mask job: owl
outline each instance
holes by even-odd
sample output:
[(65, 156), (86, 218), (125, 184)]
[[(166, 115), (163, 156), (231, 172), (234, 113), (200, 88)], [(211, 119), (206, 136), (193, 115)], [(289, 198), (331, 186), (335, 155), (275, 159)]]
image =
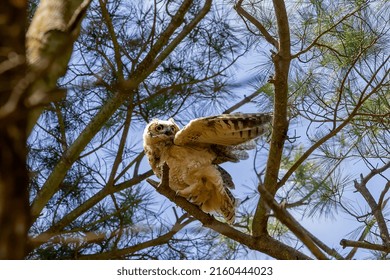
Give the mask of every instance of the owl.
[(216, 213), (222, 215), (229, 224), (235, 223), (235, 199), (230, 190), (234, 188), (234, 184), (229, 173), (219, 165), (225, 162), (237, 162), (242, 159), (248, 158), (247, 150), (255, 147), (254, 139), (267, 131), (268, 125), (272, 119), (272, 115), (268, 113), (256, 113), (254, 114), (225, 114), (194, 119), (181, 129), (172, 118), (167, 121), (154, 119), (146, 126), (143, 136), (143, 141), (144, 150), (154, 173), (160, 179), (162, 175), (162, 168), (165, 163), (169, 166), (169, 186), (180, 196), (197, 205), (206, 213)]

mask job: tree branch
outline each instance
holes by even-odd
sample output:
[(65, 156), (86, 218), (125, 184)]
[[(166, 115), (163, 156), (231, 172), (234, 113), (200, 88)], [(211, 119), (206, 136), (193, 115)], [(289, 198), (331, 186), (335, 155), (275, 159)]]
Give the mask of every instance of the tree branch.
[[(373, 219), (367, 222), (365, 227), (360, 236), (358, 240), (359, 242), (363, 242), (366, 237), (369, 233), (374, 224)], [(353, 257), (356, 253), (359, 247), (355, 247), (351, 249), (351, 250), (347, 255), (345, 259), (349, 260), (353, 258)], [(343, 246), (343, 243), (345, 239), (344, 239), (340, 241), (340, 245), (342, 245), (344, 249), (347, 246)]]
[(267, 30), (257, 19), (246, 11), (242, 6), (242, 4), (243, 0), (239, 0), (235, 6), (234, 7), (234, 8), (241, 17), (245, 18), (255, 26), (264, 37), (267, 41), (269, 43), (275, 47), (277, 49), (279, 49), (279, 43)]
[(302, 227), (289, 212), (285, 210), (285, 208), (280, 205), (276, 202), (271, 194), (263, 187), (259, 186), (260, 193), (264, 200), (267, 205), (274, 211), (274, 215), (294, 233), (318, 259), (328, 259), (316, 245), (312, 238), (312, 234), (309, 234), (307, 230)]
[(106, 6), (107, 2), (103, 2), (103, 0), (99, 0), (99, 4), (101, 9), (102, 17), (103, 15), (104, 22), (107, 27), (109, 35), (110, 36), (113, 43), (113, 46), (115, 61), (117, 67), (116, 71), (118, 76), (119, 81), (123, 81), (124, 80), (123, 67), (123, 63), (121, 58), (122, 54), (121, 55), (121, 50), (111, 18)]
[(362, 248), (371, 250), (380, 251), (387, 253), (390, 253), (390, 246), (386, 245), (388, 246), (383, 245), (373, 244), (366, 241), (356, 241), (343, 239), (340, 241), (340, 245), (344, 247), (343, 248), (349, 247)]
[(176, 195), (176, 194), (169, 186), (169, 167), (165, 164), (163, 168), (163, 173), (160, 184), (150, 179), (147, 180), (159, 193), (166, 197), (201, 222), (204, 226), (213, 230), (255, 250), (266, 253), (272, 257), (279, 259), (309, 259), (309, 257), (294, 249), (274, 239), (266, 234), (262, 236), (256, 237), (246, 234), (228, 225), (217, 220), (212, 216), (205, 213), (197, 206), (189, 202), (185, 198)]
[(115, 259), (122, 258), (127, 255), (143, 250), (147, 248), (154, 247), (168, 243), (173, 237), (177, 233), (183, 228), (190, 223), (194, 221), (192, 218), (188, 218), (186, 214), (182, 215), (172, 227), (170, 231), (154, 239), (144, 242), (125, 248), (117, 250), (108, 251), (108, 252), (86, 255), (82, 255), (77, 259), (83, 259), (96, 260), (100, 259), (104, 260), (109, 259)]
[[(30, 68), (31, 74), (34, 74), (34, 81), (29, 93), (26, 103), (35, 107), (29, 115), (27, 132), (30, 133), (38, 118), (42, 111), (42, 106), (52, 101), (54, 95), (62, 92), (57, 90), (57, 80), (65, 74), (73, 48), (74, 42), (78, 36), (82, 20), (91, 1), (92, 0), (75, 0), (71, 1), (55, 0), (41, 0), (26, 34), (26, 57)], [(61, 99), (64, 94), (60, 94)]]
[[(67, 226), (98, 203), (107, 196), (138, 184), (153, 174), (154, 173), (150, 170), (132, 179), (114, 186), (109, 186), (102, 189), (76, 208), (74, 209), (63, 217), (57, 222), (44, 232), (33, 238), (31, 240), (33, 246), (39, 246), (43, 243), (48, 241), (41, 236), (52, 236), (53, 234), (57, 235), (61, 233), (61, 230)], [(42, 243), (35, 241), (39, 239)]]
[(380, 232), (380, 236), (382, 240), (386, 247), (390, 247), (390, 241), (388, 228), (382, 212), (382, 205), (378, 205), (372, 195), (367, 188), (367, 183), (377, 174), (379, 174), (390, 168), (390, 161), (381, 168), (372, 170), (366, 177), (361, 176), (360, 183), (356, 180), (354, 181), (354, 185), (356, 189), (364, 198), (371, 209), (372, 213), (374, 216), (378, 225)]
[[(182, 36), (178, 35), (175, 37), (181, 39), (173, 39), (169, 45), (170, 47), (166, 47), (171, 37), (174, 33), (181, 25), (184, 21), (184, 17), (188, 11), (193, 1), (191, 0), (185, 0), (178, 9), (176, 13), (172, 18), (170, 22), (164, 31), (160, 34), (159, 38), (152, 46), (150, 50), (146, 56), (140, 64), (136, 67), (135, 72), (128, 81), (124, 81), (121, 86), (124, 89), (130, 88), (131, 89), (135, 88), (145, 79), (149, 76), (151, 72), (155, 70), (163, 61), (184, 38), (182, 31)], [(164, 49), (165, 50), (163, 53), (159, 53)], [(190, 31), (188, 29), (186, 36)]]
[(132, 116), (133, 110), (132, 106), (128, 106), (127, 108), (125, 121), (124, 124), (122, 134), (117, 150), (116, 156), (113, 164), (111, 170), (107, 185), (111, 186), (118, 177), (116, 177), (116, 174), (119, 166), (122, 161), (124, 148), (125, 148), (127, 138), (130, 127)]
[[(275, 69), (275, 74), (272, 81), (275, 93), (274, 100), (274, 107), (271, 140), (264, 181), (264, 186), (271, 195), (274, 196), (278, 188), (277, 182), (282, 158), (283, 151), (289, 125), (287, 116), (288, 100), (288, 78), (291, 59), (290, 50), (290, 34), (287, 13), (284, 1), (278, 0), (274, 0), (273, 3), (277, 21), (277, 25), (279, 37), (279, 43), (278, 52), (273, 54), (273, 62)], [(259, 236), (263, 234), (267, 231), (267, 225), (268, 221), (267, 208), (261, 196), (254, 215), (253, 224), (253, 232), (255, 236)], [(259, 183), (259, 188), (262, 187)]]
[(78, 158), (83, 150), (105, 123), (119, 107), (125, 99), (124, 95), (118, 93), (108, 100), (102, 108), (84, 129), (79, 136), (69, 147), (64, 153), (59, 161), (52, 171), (35, 198), (32, 204), (31, 209), (32, 221), (33, 223), (47, 203), (58, 190), (60, 183), (62, 182), (71, 166)]
[(262, 88), (259, 88), (259, 89), (255, 91), (251, 94), (248, 96), (246, 96), (240, 101), (229, 108), (225, 110), (224, 110), (223, 114), (229, 114), (236, 110), (242, 106), (250, 102), (256, 97), (262, 93)]
[[(371, 91), (365, 96), (366, 91), (371, 85), (374, 80), (376, 80), (376, 74), (378, 74), (385, 65), (390, 58), (389, 56), (384, 62), (377, 70), (373, 75), (365, 88), (362, 92), (360, 98), (352, 112), (342, 121), (340, 125), (336, 127), (326, 135), (320, 139), (315, 143), (307, 150), (303, 154), (290, 168), (279, 182), (278, 187), (282, 186), (286, 183), (289, 178), (302, 163), (318, 148), (327, 141), (336, 135), (346, 126), (350, 123), (359, 111), (364, 102), (368, 100), (370, 96), (376, 93), (380, 86), (381, 82), (385, 79), (388, 74), (390, 70), (387, 70), (381, 81), (380, 79), (377, 85), (371, 89)], [(336, 120), (333, 121), (336, 122)]]

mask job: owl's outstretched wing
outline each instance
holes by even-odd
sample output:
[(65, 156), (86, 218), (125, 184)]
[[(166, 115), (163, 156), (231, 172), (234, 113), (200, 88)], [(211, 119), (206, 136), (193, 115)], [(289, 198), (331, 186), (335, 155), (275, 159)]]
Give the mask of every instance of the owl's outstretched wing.
[(235, 146), (246, 142), (259, 136), (265, 132), (269, 123), (272, 119), (272, 114), (268, 113), (260, 113), (256, 114), (224, 114), (220, 115), (195, 119), (193, 120), (175, 135), (174, 142), (177, 145), (194, 145), (202, 143), (205, 144), (228, 146)]

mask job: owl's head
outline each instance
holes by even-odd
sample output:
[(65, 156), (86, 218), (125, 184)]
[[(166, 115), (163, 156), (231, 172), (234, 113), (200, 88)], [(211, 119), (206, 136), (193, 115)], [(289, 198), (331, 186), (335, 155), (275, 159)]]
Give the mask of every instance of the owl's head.
[(146, 127), (144, 133), (144, 140), (148, 139), (156, 141), (165, 140), (163, 141), (169, 140), (173, 140), (173, 139), (175, 135), (180, 129), (179, 127), (171, 117), (168, 121), (166, 121), (155, 119), (150, 122)]

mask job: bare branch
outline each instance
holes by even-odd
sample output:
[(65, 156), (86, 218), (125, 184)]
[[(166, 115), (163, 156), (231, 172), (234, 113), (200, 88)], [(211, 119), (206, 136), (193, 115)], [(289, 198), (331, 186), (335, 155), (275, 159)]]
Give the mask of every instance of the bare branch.
[(116, 173), (121, 162), (122, 162), (123, 152), (125, 147), (128, 134), (130, 128), (132, 113), (132, 105), (127, 107), (126, 116), (121, 138), (117, 150), (117, 154), (114, 161), (108, 181), (107, 185), (112, 185), (114, 182), (116, 177)]
[(103, 18), (108, 30), (110, 36), (113, 43), (113, 48), (114, 52), (115, 62), (117, 69), (116, 68), (119, 81), (123, 81), (124, 80), (123, 67), (123, 63), (121, 58), (122, 54), (121, 55), (121, 50), (113, 24), (110, 16), (106, 6), (107, 5), (107, 1), (99, 0), (99, 2)]
[(342, 239), (339, 244), (343, 246), (343, 248), (350, 247), (354, 247), (367, 249), (371, 250), (380, 251), (387, 253), (390, 253), (390, 247), (388, 244), (387, 246), (383, 245), (373, 244), (366, 241), (357, 241)]
[(245, 18), (255, 26), (268, 42), (272, 45), (277, 49), (279, 49), (279, 43), (267, 30), (261, 22), (260, 22), (253, 16), (246, 11), (242, 6), (242, 4), (243, 0), (239, 0), (235, 6), (234, 7), (234, 8), (241, 17)]
[(359, 183), (356, 179), (354, 182), (355, 187), (364, 198), (371, 209), (372, 213), (375, 217), (380, 231), (380, 235), (386, 247), (390, 246), (390, 242), (389, 233), (386, 222), (383, 215), (381, 205), (377, 204), (374, 198), (367, 188), (367, 184), (369, 180), (373, 178), (377, 174), (379, 174), (386, 170), (390, 168), (390, 161), (381, 168), (372, 170), (368, 175), (364, 177), (361, 174), (361, 179)]
[[(273, 62), (275, 69), (275, 74), (272, 80), (275, 89), (274, 102), (274, 106), (271, 141), (270, 145), (264, 182), (264, 186), (271, 195), (274, 196), (278, 188), (277, 182), (280, 168), (284, 145), (287, 136), (288, 126), (289, 126), (287, 113), (288, 103), (288, 79), (291, 60), (290, 49), (291, 47), (289, 26), (287, 13), (284, 1), (274, 0), (273, 3), (277, 21), (277, 25), (279, 37), (279, 45), (278, 52), (273, 54)], [(255, 236), (263, 234), (267, 231), (267, 208), (261, 196), (257, 206), (253, 221), (253, 231)]]
[(256, 237), (246, 234), (228, 225), (217, 220), (212, 216), (205, 213), (197, 206), (189, 202), (185, 198), (176, 195), (176, 194), (169, 186), (169, 167), (165, 164), (163, 168), (163, 175), (160, 183), (151, 180), (147, 180), (158, 192), (166, 197), (202, 223), (206, 227), (211, 229), (236, 241), (249, 247), (249, 248), (263, 252), (273, 257), (280, 259), (309, 259), (307, 256), (292, 248), (274, 239), (267, 235)]
[(244, 105), (250, 102), (256, 97), (262, 93), (262, 88), (259, 89), (255, 91), (251, 94), (249, 96), (245, 96), (242, 100), (237, 103), (224, 111), (223, 114), (227, 114), (231, 113), (239, 108)]
[[(369, 233), (374, 224), (372, 221), (369, 221), (364, 228), (364, 229), (360, 236), (358, 240), (358, 242), (363, 242), (366, 237)], [(348, 254), (345, 259), (349, 260), (353, 258), (357, 251), (360, 247), (359, 247), (355, 246), (357, 247), (352, 248), (350, 252)], [(341, 240), (340, 244), (343, 245), (343, 243), (345, 239)], [(344, 248), (346, 247), (345, 245)]]
[(125, 257), (125, 256), (147, 248), (162, 245), (168, 243), (173, 237), (177, 233), (183, 228), (195, 220), (191, 218), (187, 218), (187, 215), (182, 215), (172, 227), (170, 231), (154, 239), (139, 243), (135, 245), (126, 248), (113, 250), (108, 252), (86, 255), (81, 255), (78, 259), (87, 259), (91, 260), (104, 259), (102, 260), (109, 259), (116, 259)]

